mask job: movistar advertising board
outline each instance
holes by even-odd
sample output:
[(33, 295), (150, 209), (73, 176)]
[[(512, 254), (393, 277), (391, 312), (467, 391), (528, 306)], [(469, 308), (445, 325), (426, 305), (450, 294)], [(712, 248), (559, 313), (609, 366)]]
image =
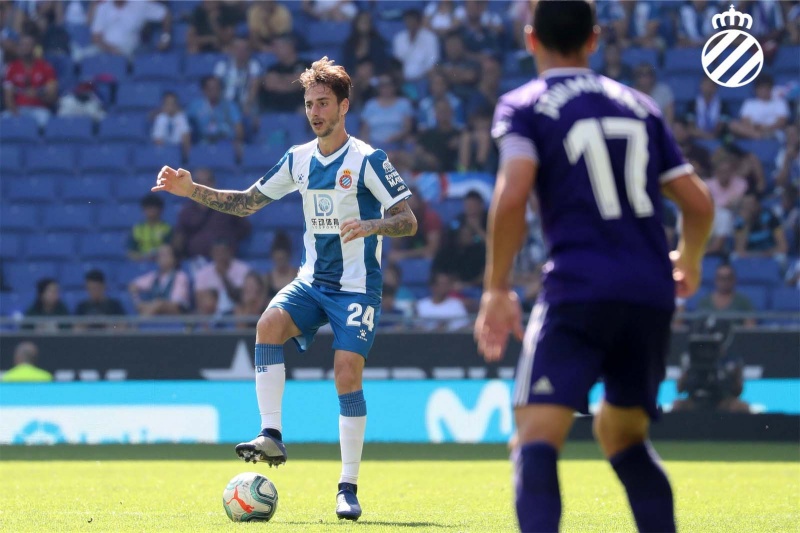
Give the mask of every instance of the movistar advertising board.
[[(234, 442), (252, 438), (261, 427), (253, 382), (151, 381), (153, 382), (13, 384), (0, 384), (0, 443), (81, 443)], [(513, 431), (511, 400), (513, 383), (508, 380), (421, 380), (417, 381), (368, 381), (365, 386), (368, 414), (366, 439), (370, 441), (413, 442), (506, 442)], [(338, 442), (338, 400), (332, 381), (287, 382), (283, 407), (283, 430), (289, 442)], [(743, 397), (757, 412), (800, 414), (800, 380), (795, 379), (747, 380)], [(666, 411), (677, 396), (674, 380), (661, 385), (660, 400)], [(598, 385), (590, 394), (590, 403), (596, 405), (603, 392)]]

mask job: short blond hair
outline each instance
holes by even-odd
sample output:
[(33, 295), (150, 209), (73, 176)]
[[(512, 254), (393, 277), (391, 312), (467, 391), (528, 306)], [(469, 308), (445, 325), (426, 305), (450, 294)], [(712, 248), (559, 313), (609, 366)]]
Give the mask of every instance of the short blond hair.
[(351, 83), (351, 79), (349, 75), (343, 67), (339, 65), (334, 65), (334, 61), (326, 56), (312, 63), (311, 67), (305, 70), (299, 80), (305, 91), (316, 85), (324, 85), (330, 88), (336, 96), (338, 102), (350, 97)]

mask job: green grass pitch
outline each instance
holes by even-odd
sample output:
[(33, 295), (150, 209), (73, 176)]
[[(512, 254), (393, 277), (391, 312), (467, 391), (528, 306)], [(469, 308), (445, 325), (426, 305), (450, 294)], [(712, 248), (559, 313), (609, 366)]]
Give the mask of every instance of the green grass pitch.
[[(361, 472), (360, 497), (364, 513), (359, 523), (339, 522), (334, 513), (336, 483), (339, 475), (338, 445), (289, 445), (290, 462), (277, 470), (241, 462), (233, 455), (232, 446), (106, 446), (0, 447), (0, 532), (74, 531), (81, 532), (276, 531), (346, 531), (383, 532), (403, 530), (424, 532), (449, 531), (512, 531), (516, 528), (512, 507), (511, 470), (505, 447), (478, 445), (418, 445), (366, 444)], [(800, 531), (800, 453), (796, 444), (661, 443), (656, 444), (666, 463), (675, 491), (679, 529), (689, 532), (777, 532)], [(623, 490), (592, 442), (570, 442), (559, 465), (564, 503), (562, 531), (634, 532)], [(279, 492), (279, 508), (271, 523), (232, 524), (221, 506), (222, 491), (230, 477), (247, 470), (262, 472), (274, 482)]]

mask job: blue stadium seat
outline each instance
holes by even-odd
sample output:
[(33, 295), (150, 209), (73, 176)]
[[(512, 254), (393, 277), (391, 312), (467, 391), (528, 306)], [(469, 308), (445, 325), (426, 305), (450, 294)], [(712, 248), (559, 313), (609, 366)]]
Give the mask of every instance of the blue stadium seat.
[(430, 290), (427, 282), (424, 284), (413, 284), (403, 285), (408, 288), (413, 295), (415, 299), (420, 300), (429, 296), (430, 296)]
[(117, 232), (105, 232), (98, 234), (95, 233), (82, 235), (79, 248), (80, 257), (88, 259), (124, 259), (126, 250), (127, 236), (125, 232), (119, 231)]
[(700, 77), (696, 75), (684, 75), (676, 74), (670, 76), (665, 80), (667, 84), (673, 92), (676, 102), (684, 103), (693, 101), (699, 93)]
[(757, 285), (739, 285), (736, 290), (739, 293), (744, 295), (749, 298), (753, 306), (756, 311), (765, 311), (768, 307), (768, 295), (767, 290), (765, 287)]
[(756, 140), (739, 140), (736, 144), (742, 149), (746, 151), (751, 152), (764, 164), (773, 165), (776, 157), (781, 148), (781, 143), (773, 139), (760, 139)]
[(91, 30), (87, 24), (65, 24), (65, 28), (73, 44), (76, 44), (84, 47), (90, 45), (92, 42)]
[(20, 246), (21, 238), (17, 235), (2, 233), (0, 236), (0, 258), (7, 260), (15, 260), (19, 257), (20, 251)]
[(6, 187), (6, 194), (8, 199), (16, 203), (36, 203), (38, 204), (49, 203), (57, 199), (56, 188), (56, 178), (49, 176), (42, 176), (40, 177), (28, 177), (23, 179), (8, 181)]
[(774, 259), (763, 257), (751, 257), (746, 258), (738, 258), (731, 262), (737, 276), (737, 280), (739, 284), (747, 284), (778, 285), (782, 283), (782, 279), (780, 271), (780, 267)]
[(176, 146), (167, 145), (163, 146), (149, 145), (138, 147), (134, 150), (133, 166), (136, 172), (152, 172), (157, 173), (164, 165), (168, 165), (178, 169), (181, 165), (182, 159), (180, 148)]
[(167, 82), (178, 81), (181, 79), (181, 56), (176, 53), (148, 53), (138, 55), (134, 58), (133, 65), (133, 76), (135, 81), (163, 81)]
[(137, 142), (137, 143), (146, 142), (148, 138), (147, 125), (147, 121), (145, 116), (139, 113), (134, 114), (130, 113), (123, 114), (112, 114), (107, 116), (99, 125), (99, 130), (98, 134), (99, 140), (103, 142), (114, 141)]
[(16, 292), (22, 292), (29, 293), (35, 290), (35, 286), (37, 281), (42, 278), (58, 278), (56, 263), (48, 261), (42, 261), (36, 262), (26, 261), (22, 262), (10, 263), (4, 266), (4, 273), (6, 277), (8, 285)]
[(35, 205), (10, 205), (4, 204), (0, 209), (0, 226), (4, 235), (9, 231), (24, 232), (32, 232), (40, 229), (39, 220), (39, 208)]
[(668, 74), (672, 74), (678, 72), (697, 75), (698, 68), (701, 66), (701, 60), (702, 48), (674, 48), (665, 50), (663, 69)]
[(293, 229), (301, 230), (304, 226), (304, 217), (302, 207), (296, 202), (283, 199), (281, 201), (275, 202), (265, 208), (266, 213), (262, 215), (268, 219), (268, 223), (272, 228)]
[(116, 276), (117, 284), (120, 288), (125, 287), (137, 277), (157, 269), (154, 264), (147, 262), (138, 262), (128, 261), (119, 265), (116, 269)]
[(34, 297), (31, 288), (25, 286), (25, 292), (18, 292), (4, 293), (0, 299), (0, 316), (10, 316), (17, 313), (24, 313), (27, 308), (33, 303)]
[(262, 175), (278, 163), (281, 158), (284, 154), (287, 147), (283, 146), (273, 146), (268, 144), (266, 145), (246, 145), (243, 150), (242, 165), (243, 171), (248, 174), (258, 175)]
[[(26, 240), (26, 260), (65, 260), (75, 256), (75, 237), (69, 233), (47, 233), (47, 234)], [(57, 225), (52, 228), (59, 228)]]
[(107, 286), (113, 286), (113, 274), (114, 268), (111, 266), (115, 263), (98, 261), (88, 262), (82, 259), (82, 262), (71, 262), (60, 265), (59, 274), (58, 279), (63, 289), (70, 290), (75, 290), (82, 289), (85, 285), (85, 275), (89, 270), (98, 269), (102, 271), (106, 276)]
[(447, 198), (434, 206), (435, 210), (439, 215), (442, 221), (445, 230), (449, 227), (451, 222), (455, 220), (463, 211), (463, 200), (459, 198)]
[(88, 205), (55, 205), (45, 209), (44, 214), (44, 221), (43, 225), (46, 230), (85, 230), (93, 227), (93, 221), (96, 208)]
[(99, 54), (82, 59), (80, 67), (81, 78), (90, 78), (101, 75), (112, 75), (119, 82), (127, 80), (128, 63), (127, 59), (121, 56), (110, 54)]
[(273, 229), (257, 229), (253, 231), (251, 235), (240, 244), (238, 252), (241, 256), (249, 261), (253, 259), (265, 259), (269, 258), (270, 250), (274, 239), (275, 231), (273, 226)]
[(148, 82), (140, 82), (138, 83), (128, 83), (120, 86), (117, 93), (115, 108), (119, 111), (132, 111), (147, 112), (155, 109), (159, 107), (163, 91), (160, 85)]
[(126, 172), (129, 165), (129, 150), (123, 146), (108, 144), (102, 144), (98, 146), (83, 148), (80, 153), (81, 169), (84, 171), (91, 171), (96, 172), (107, 171), (112, 175), (116, 175), (121, 172)]
[[(311, 21), (304, 26), (303, 34), (311, 48), (329, 47), (333, 50), (338, 52), (341, 48), (341, 44), (350, 32), (350, 22), (342, 21), (344, 22), (324, 21)], [(316, 56), (317, 59), (322, 56)]]
[(177, 95), (180, 106), (185, 110), (191, 102), (203, 96), (201, 87), (196, 83), (185, 83), (175, 87), (169, 88)]
[(704, 298), (710, 293), (710, 289), (706, 287), (700, 287), (696, 293), (686, 301), (685, 307), (687, 311), (695, 311), (697, 308), (700, 301)]
[(429, 282), (432, 260), (425, 258), (414, 258), (400, 261), (398, 265), (402, 271), (402, 284), (413, 285), (423, 285), (427, 288)]
[(713, 284), (717, 268), (722, 264), (722, 258), (715, 256), (705, 256), (702, 261), (702, 284)]
[(145, 195), (149, 193), (151, 188), (155, 185), (156, 179), (155, 171), (152, 175), (148, 174), (121, 177), (118, 179), (114, 180), (115, 196), (120, 202), (139, 202)]
[[(181, 23), (179, 24), (175, 24), (173, 28), (172, 39), (173, 44), (176, 48), (183, 49), (186, 47), (188, 30), (190, 25), (185, 23)], [(182, 4), (186, 2), (178, 2), (175, 4)]]
[(51, 118), (46, 125), (44, 132), (44, 137), (47, 142), (64, 143), (74, 143), (85, 144), (93, 140), (93, 122), (91, 118), (87, 117), (61, 117), (57, 116)]
[(286, 136), (286, 140), (288, 145), (302, 144), (310, 140), (310, 132), (307, 119), (304, 115), (296, 113), (268, 113), (260, 115), (260, 122), (261, 134), (277, 130), (283, 131)]
[(797, 60), (800, 56), (800, 46), (793, 46), (781, 45), (778, 49), (771, 69), (776, 72), (786, 73), (794, 75), (796, 79), (800, 70), (800, 61)]
[(142, 217), (141, 210), (137, 204), (124, 204), (120, 205), (106, 205), (101, 207), (98, 211), (98, 226), (100, 230), (130, 230), (135, 223), (139, 222)]
[(189, 170), (194, 170), (200, 167), (206, 167), (210, 168), (216, 172), (230, 172), (234, 171), (236, 166), (234, 149), (232, 145), (225, 143), (210, 145), (204, 144), (193, 146), (190, 151), (188, 159)]
[(277, 63), (277, 57), (272, 53), (263, 52), (261, 53), (254, 54), (255, 59), (260, 63), (265, 72), (268, 68)]
[[(13, 146), (0, 143), (0, 174), (6, 179), (8, 175), (21, 173), (23, 169), (22, 156), (22, 150), (17, 146)], [(2, 129), (2, 122), (0, 122), (0, 129)]]
[(218, 61), (225, 59), (224, 54), (210, 53), (204, 54), (187, 54), (185, 58), (183, 75), (186, 78), (185, 83), (189, 83), (199, 81), (204, 77), (213, 74), (216, 65)]
[(642, 63), (647, 63), (651, 65), (658, 65), (658, 53), (655, 49), (637, 48), (627, 48), (622, 50), (621, 55), (622, 63), (634, 67)]
[(61, 145), (54, 145), (50, 146), (31, 146), (26, 149), (27, 174), (57, 173), (62, 174), (74, 174), (75, 170), (75, 153), (73, 147)]
[(37, 123), (32, 117), (23, 115), (17, 116), (9, 116), (0, 118), (0, 142), (5, 143), (34, 143), (39, 141), (39, 129)]
[[(741, 87), (731, 87), (733, 88), (720, 87), (718, 93), (721, 100), (732, 104), (740, 105), (745, 100), (753, 96), (753, 92), (752, 83)], [(738, 112), (734, 113), (731, 109), (731, 116), (738, 116)]]
[[(85, 176), (65, 182), (62, 188), (62, 197), (64, 201), (76, 203), (79, 202), (87, 202), (93, 205), (109, 202), (112, 198), (111, 193), (111, 180), (118, 176), (99, 177)], [(118, 179), (123, 179), (123, 176), (119, 176)]]
[(793, 287), (780, 287), (772, 290), (772, 309), (775, 311), (800, 312), (800, 290)]

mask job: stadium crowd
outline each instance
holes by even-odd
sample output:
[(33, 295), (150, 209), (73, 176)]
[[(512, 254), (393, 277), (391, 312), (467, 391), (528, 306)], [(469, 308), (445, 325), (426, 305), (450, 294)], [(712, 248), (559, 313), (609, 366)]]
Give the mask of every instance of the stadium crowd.
[[(197, 183), (244, 189), (275, 163), (289, 146), (310, 141), (298, 76), (314, 60), (327, 55), (346, 67), (354, 80), (347, 131), (384, 150), (415, 193), (411, 203), (420, 225), (416, 237), (384, 243), (385, 280), (382, 327), (390, 329), (416, 324), (441, 330), (461, 329), (475, 310), (483, 276), (487, 202), (498, 159), (489, 129), (497, 97), (536, 74), (522, 42), (522, 28), (529, 15), (527, 2), (315, 0), (298, 2), (240, 1), (4, 0), (0, 2), (0, 61), (4, 74), (0, 129), (2, 316), (24, 311), (27, 316), (98, 315), (207, 315), (203, 328), (253, 327), (252, 321), (220, 322), (219, 316), (257, 316), (276, 292), (296, 275), (302, 236), (299, 199), (285, 199), (251, 220), (221, 214), (195, 203), (146, 194), (162, 164), (188, 167)], [(798, 131), (800, 92), (800, 2), (736, 1), (737, 8), (753, 16), (752, 34), (762, 43), (767, 63), (755, 83), (740, 89), (721, 89), (701, 72), (700, 48), (715, 32), (710, 18), (728, 7), (727, 2), (598, 1), (602, 40), (592, 68), (652, 96), (673, 127), (678, 143), (711, 190), (717, 211), (701, 292), (680, 309), (798, 311), (800, 258), (800, 135)], [(519, 257), (515, 283), (527, 310), (537, 298), (546, 250), (532, 197), (527, 242)], [(666, 205), (664, 227), (673, 245), (681, 228), (674, 207)], [(56, 320), (42, 327), (67, 328)]]

